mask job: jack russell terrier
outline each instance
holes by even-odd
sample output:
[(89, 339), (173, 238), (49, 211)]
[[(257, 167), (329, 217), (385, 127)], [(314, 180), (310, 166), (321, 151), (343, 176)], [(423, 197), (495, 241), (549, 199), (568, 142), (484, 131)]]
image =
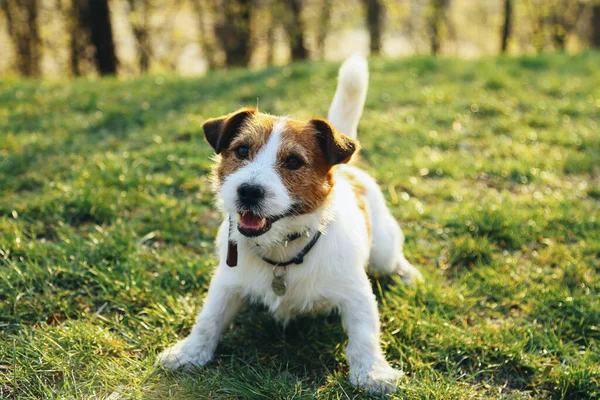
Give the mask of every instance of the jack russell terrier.
[(364, 105), (368, 83), (368, 67), (365, 58), (353, 55), (340, 68), (337, 89), (326, 120), (318, 118), (302, 121), (260, 113), (253, 108), (244, 108), (226, 116), (208, 120), (202, 125), (206, 139), (217, 154), (213, 177), (218, 206), (225, 215), (216, 239), (220, 261), (212, 279), (205, 301), (189, 336), (160, 354), (157, 363), (170, 370), (203, 365), (212, 359), (220, 337), (246, 301), (263, 303), (275, 317), (285, 323), (299, 314), (339, 312), (348, 334), (346, 354), (351, 382), (374, 394), (385, 394), (395, 391), (397, 382), (403, 373), (388, 364), (380, 347), (380, 329), (377, 305), (367, 274), (377, 277), (397, 274), (406, 285), (421, 279), (421, 275), (404, 257), (402, 231), (386, 206), (384, 198), (376, 182), (365, 172), (350, 164), (359, 147), (357, 140), (357, 127)]

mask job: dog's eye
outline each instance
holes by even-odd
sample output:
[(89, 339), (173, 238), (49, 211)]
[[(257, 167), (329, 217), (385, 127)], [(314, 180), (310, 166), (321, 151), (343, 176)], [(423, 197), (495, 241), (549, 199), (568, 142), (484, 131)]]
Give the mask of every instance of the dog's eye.
[(236, 156), (240, 159), (243, 160), (247, 159), (249, 155), (249, 150), (248, 146), (243, 145), (236, 148), (235, 151)]
[(304, 162), (299, 158), (296, 156), (292, 155), (288, 157), (287, 157), (284, 163), (285, 167), (288, 169), (292, 170), (296, 170), (300, 168), (304, 165)]

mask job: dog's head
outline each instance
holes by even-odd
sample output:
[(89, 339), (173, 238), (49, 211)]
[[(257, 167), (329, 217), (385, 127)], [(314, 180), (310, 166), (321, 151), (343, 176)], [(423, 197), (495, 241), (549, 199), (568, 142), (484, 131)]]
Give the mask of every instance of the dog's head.
[(253, 109), (245, 108), (226, 116), (208, 120), (203, 125), (206, 139), (218, 155), (214, 176), (218, 194), (225, 212), (237, 217), (237, 230), (246, 237), (258, 237), (268, 232), (278, 220), (289, 216), (309, 214), (323, 205), (331, 191), (333, 184), (332, 166), (350, 161), (358, 146), (358, 142), (338, 132), (323, 119), (312, 119), (306, 122), (302, 122), (260, 113)]

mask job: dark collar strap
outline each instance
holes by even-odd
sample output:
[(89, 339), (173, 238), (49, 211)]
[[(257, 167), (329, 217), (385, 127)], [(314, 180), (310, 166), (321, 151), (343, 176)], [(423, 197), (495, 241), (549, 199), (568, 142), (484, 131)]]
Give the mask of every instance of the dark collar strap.
[(300, 264), (303, 262), (304, 258), (314, 246), (320, 237), (322, 232), (318, 231), (317, 232), (309, 243), (294, 257), (290, 260), (283, 262), (277, 262), (264, 257), (261, 257), (262, 260), (271, 265), (276, 266), (282, 266), (284, 267), (293, 264)]

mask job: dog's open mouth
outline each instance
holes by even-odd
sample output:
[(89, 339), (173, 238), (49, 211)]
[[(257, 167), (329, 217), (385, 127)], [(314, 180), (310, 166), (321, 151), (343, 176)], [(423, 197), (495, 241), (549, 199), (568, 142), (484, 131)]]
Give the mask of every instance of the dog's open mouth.
[(261, 235), (267, 232), (271, 227), (272, 223), (275, 219), (263, 217), (254, 213), (250, 211), (243, 211), (238, 213), (238, 222), (237, 226), (239, 232), (245, 236), (252, 237)]

